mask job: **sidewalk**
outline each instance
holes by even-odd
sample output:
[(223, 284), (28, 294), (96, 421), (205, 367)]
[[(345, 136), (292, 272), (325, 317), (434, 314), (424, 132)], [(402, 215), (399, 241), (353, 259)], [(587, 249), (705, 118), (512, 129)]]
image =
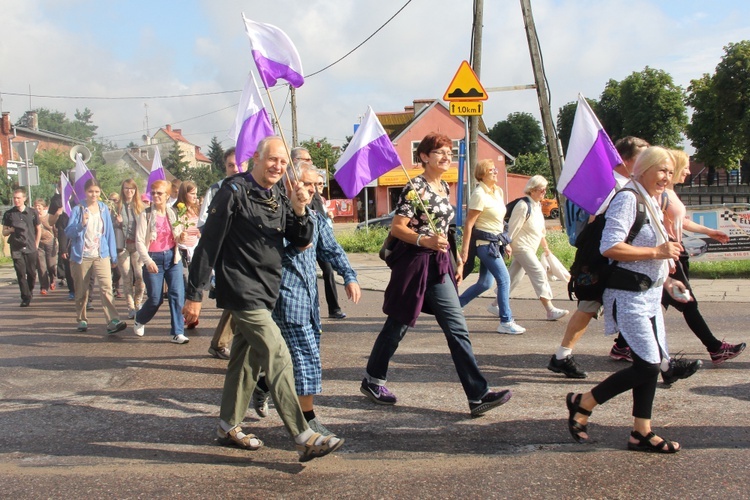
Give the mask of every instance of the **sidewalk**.
[[(698, 297), (701, 302), (727, 302), (750, 303), (750, 280), (742, 279), (693, 279), (690, 284), (698, 291)], [(368, 254), (361, 253), (347, 255), (353, 267), (358, 273), (358, 280), (362, 289), (384, 291), (390, 278), (390, 269), (379, 258), (377, 254)], [(510, 297), (516, 299), (533, 299), (537, 298), (528, 279), (524, 279)], [(567, 284), (560, 281), (551, 281), (550, 284), (557, 301), (568, 300)], [(461, 292), (477, 281), (478, 274), (474, 273), (458, 286)], [(484, 297), (494, 297), (494, 290), (483, 293)]]

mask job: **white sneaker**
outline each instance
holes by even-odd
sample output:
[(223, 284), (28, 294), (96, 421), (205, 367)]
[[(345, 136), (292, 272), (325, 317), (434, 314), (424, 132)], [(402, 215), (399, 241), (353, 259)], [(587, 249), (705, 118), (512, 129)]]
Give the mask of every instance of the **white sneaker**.
[(570, 311), (562, 309), (554, 308), (553, 309), (547, 312), (547, 320), (550, 321), (555, 321), (569, 314), (569, 312)]
[(487, 306), (487, 311), (491, 314), (496, 317), (499, 317), (500, 313), (499, 306), (495, 304), (491, 304)]
[(178, 335), (176, 335), (171, 337), (171, 342), (177, 344), (184, 344), (189, 342), (189, 338), (186, 336), (182, 334)]
[(510, 322), (501, 322), (497, 328), (497, 332), (499, 333), (511, 335), (519, 335), (524, 333), (527, 330), (513, 321)]
[(127, 315), (128, 319), (133, 319), (135, 318), (136, 310), (134, 309), (128, 309), (128, 313)]
[(134, 331), (135, 335), (143, 337), (145, 333), (145, 324), (140, 324), (136, 321), (135, 323), (134, 321)]

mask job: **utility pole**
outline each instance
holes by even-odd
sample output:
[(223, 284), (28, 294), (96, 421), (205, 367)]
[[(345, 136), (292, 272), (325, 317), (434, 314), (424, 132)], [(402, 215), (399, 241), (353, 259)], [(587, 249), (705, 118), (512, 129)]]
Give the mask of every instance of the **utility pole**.
[(290, 84), (291, 106), (292, 135), (292, 147), (298, 147), (297, 115), (296, 96), (296, 91), (295, 87)]
[[(483, 0), (474, 0), (474, 6), (472, 48), (471, 65), (474, 72), (480, 79), (481, 73), (482, 38), (483, 16)], [(474, 167), (477, 161), (478, 141), (478, 130), (479, 116), (468, 116), (469, 126), (469, 135), (467, 171), (468, 173), (467, 186), (473, 178)]]
[(549, 92), (543, 67), (540, 49), (531, 9), (530, 0), (520, 0), (531, 58), (542, 122), (548, 153), (552, 168), (553, 179), (556, 183), (560, 176), (562, 167), (562, 153), (552, 116), (549, 99)]

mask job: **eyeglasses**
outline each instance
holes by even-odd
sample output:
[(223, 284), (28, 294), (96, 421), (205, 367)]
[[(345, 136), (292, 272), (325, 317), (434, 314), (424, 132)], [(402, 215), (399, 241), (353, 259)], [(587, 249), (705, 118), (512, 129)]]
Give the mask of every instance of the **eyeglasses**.
[(308, 157), (309, 158), (295, 158), (295, 161), (301, 161), (308, 162), (312, 162), (312, 158)]
[(167, 193), (165, 192), (151, 191), (151, 195), (154, 196), (163, 196)]
[(137, 189), (133, 187), (126, 187), (122, 189), (125, 191), (134, 191)]
[(434, 150), (429, 153), (434, 154), (437, 156), (450, 157), (454, 156), (452, 151), (438, 150)]
[(490, 173), (497, 173), (498, 171), (498, 169), (496, 168), (491, 168), (493, 169), (488, 169), (487, 172)]

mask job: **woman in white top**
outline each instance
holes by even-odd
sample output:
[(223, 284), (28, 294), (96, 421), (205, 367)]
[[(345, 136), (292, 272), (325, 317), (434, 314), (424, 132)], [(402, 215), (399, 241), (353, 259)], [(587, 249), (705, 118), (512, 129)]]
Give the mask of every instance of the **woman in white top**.
[[(699, 310), (697, 300), (689, 283), (689, 255), (683, 248), (674, 271), (670, 276), (684, 283), (690, 291), (694, 300), (686, 303), (676, 302), (665, 290), (662, 294), (662, 304), (666, 308), (672, 306), (682, 313), (688, 326), (704, 345), (707, 349), (714, 365), (718, 365), (739, 355), (746, 347), (746, 343), (733, 344), (727, 343), (715, 337), (706, 323)], [(723, 244), (729, 242), (729, 236), (725, 233), (696, 223), (686, 216), (686, 208), (674, 191), (674, 184), (683, 183), (690, 172), (688, 155), (684, 151), (676, 150), (670, 150), (675, 162), (675, 172), (672, 181), (666, 191), (669, 201), (664, 212), (664, 225), (671, 240), (682, 243), (682, 229), (693, 232), (703, 234)]]
[(497, 302), (499, 311), (500, 323), (497, 329), (498, 333), (516, 335), (521, 334), (526, 330), (514, 322), (509, 301), (510, 277), (503, 257), (505, 252), (510, 253), (502, 238), (504, 230), (504, 219), (506, 211), (502, 190), (497, 184), (497, 171), (492, 160), (486, 159), (477, 163), (474, 173), (475, 178), (479, 182), (469, 201), (467, 218), (465, 226), (461, 257), (465, 264), (463, 274), (465, 279), (474, 267), (474, 255), (480, 259), (479, 277), (476, 283), (464, 291), (458, 299), (462, 308), (492, 286), (493, 278), (497, 283)]
[(548, 255), (550, 251), (545, 237), (546, 233), (545, 222), (541, 207), (541, 201), (544, 197), (547, 189), (547, 181), (543, 176), (537, 175), (529, 179), (524, 191), (531, 203), (520, 202), (516, 204), (509, 219), (508, 232), (511, 241), (510, 246), (512, 250), (513, 260), (509, 268), (509, 272), (511, 280), (510, 291), (513, 291), (525, 274), (528, 274), (535, 292), (546, 311), (547, 320), (552, 321), (558, 320), (568, 314), (568, 310), (556, 308), (552, 302), (553, 294), (547, 278), (547, 274), (536, 255), (540, 243)]

